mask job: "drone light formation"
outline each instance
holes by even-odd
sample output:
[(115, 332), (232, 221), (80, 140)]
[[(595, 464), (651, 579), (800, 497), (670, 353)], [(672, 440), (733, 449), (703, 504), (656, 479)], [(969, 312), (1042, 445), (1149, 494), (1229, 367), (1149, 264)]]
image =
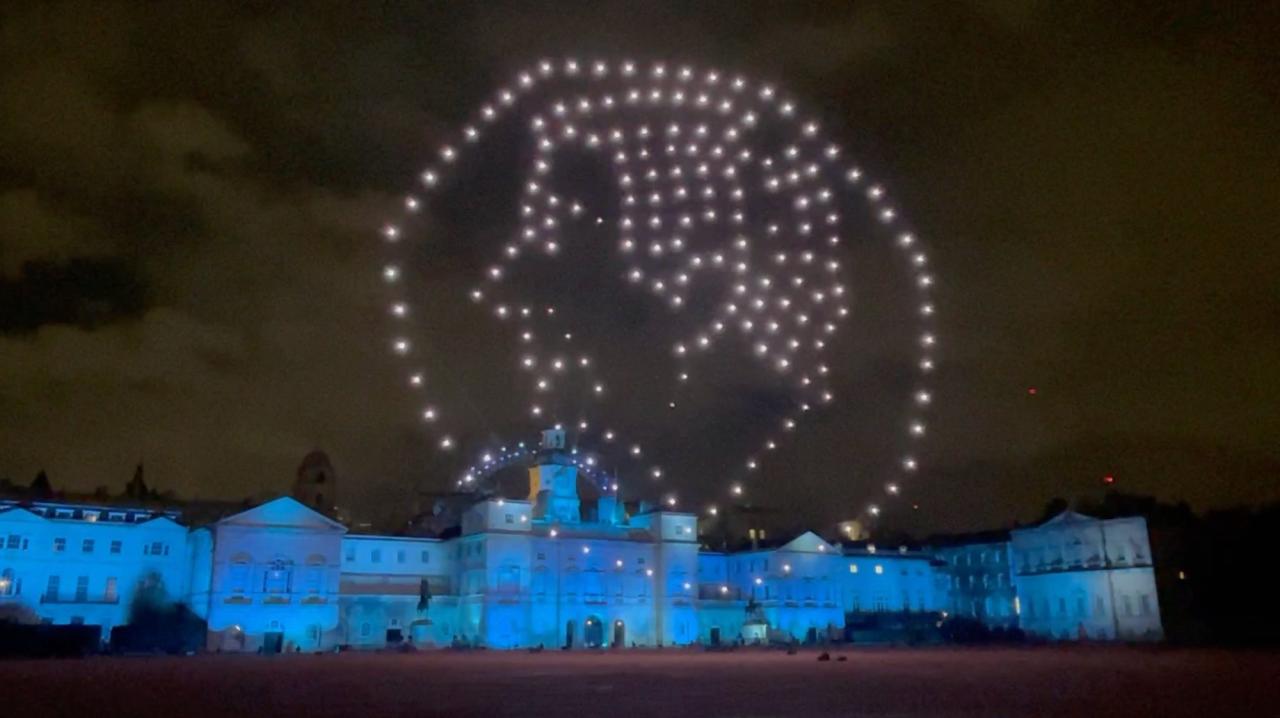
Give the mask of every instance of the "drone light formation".
[[(561, 258), (572, 249), (562, 230), (576, 223), (607, 232), (620, 267), (619, 280), (676, 314), (693, 317), (694, 330), (669, 340), (675, 391), (696, 381), (699, 366), (718, 353), (722, 360), (750, 361), (789, 387), (789, 406), (755, 452), (741, 458), (725, 489), (732, 498), (744, 496), (743, 480), (796, 431), (806, 412), (838, 400), (822, 355), (848, 315), (849, 288), (839, 252), (847, 239), (845, 202), (870, 204), (870, 217), (892, 236), (917, 295), (919, 385), (911, 393), (903, 444), (914, 445), (926, 432), (924, 413), (935, 399), (925, 381), (934, 367), (934, 280), (918, 236), (897, 229), (903, 222), (882, 184), (874, 182), (777, 87), (720, 71), (661, 62), (543, 60), (517, 73), (509, 86), (500, 87), (451, 142), (438, 148), (438, 163), (421, 171), (418, 191), (404, 198), (403, 213), (417, 214), (467, 153), (480, 151), (487, 128), (509, 117), (522, 124), (533, 156), (521, 183), (518, 230), (499, 247), (466, 298), (511, 329), (521, 349), (517, 369), (528, 382), (531, 431), (563, 418), (557, 398), (577, 385), (599, 401), (609, 392), (608, 371), (568, 332), (552, 328), (557, 308), (521, 301), (519, 261), (529, 255)], [(396, 327), (391, 350), (410, 365), (408, 387), (420, 396), (424, 427), (440, 451), (458, 451), (463, 425), (438, 405), (411, 341), (398, 333), (416, 312), (406, 295), (403, 248), (408, 238), (401, 220), (381, 223), (377, 234), (395, 258), (379, 270), (393, 297), (388, 311)], [(577, 426), (579, 444), (594, 443), (592, 453), (571, 452), (576, 464), (605, 491), (618, 492), (617, 477), (604, 471), (603, 451), (633, 465), (646, 460), (644, 447), (604, 423), (620, 417), (577, 416), (567, 423)], [(594, 208), (582, 199), (555, 193), (549, 183), (559, 151), (585, 149), (611, 170), (620, 206)], [(533, 454), (537, 446), (522, 441), (506, 447), (478, 446), (479, 460), (467, 467), (457, 484), (465, 487)], [(920, 470), (917, 458), (904, 454), (897, 476), (886, 477), (880, 499), (898, 498), (905, 478)], [(657, 482), (666, 472), (657, 465), (639, 469)], [(868, 503), (861, 513), (873, 517), (882, 513), (880, 504)], [(676, 507), (676, 495), (667, 493), (662, 502)]]

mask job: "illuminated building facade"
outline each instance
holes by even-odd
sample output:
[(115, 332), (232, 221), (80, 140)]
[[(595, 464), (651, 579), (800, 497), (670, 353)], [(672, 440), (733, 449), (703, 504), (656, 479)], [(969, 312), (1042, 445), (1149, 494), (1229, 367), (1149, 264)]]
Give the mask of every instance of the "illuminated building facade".
[(814, 641), (841, 635), (850, 616), (891, 613), (972, 615), (993, 626), (1016, 627), (1053, 639), (1159, 639), (1160, 621), (1145, 525), (1141, 519), (1099, 521), (1068, 512), (1038, 527), (1014, 531), (1009, 541), (987, 541), (932, 550), (851, 548), (806, 532), (779, 546), (732, 552), (711, 552), (700, 547), (695, 515), (655, 509), (627, 515), (611, 496), (602, 497), (592, 511), (584, 512), (576, 494), (576, 466), (550, 451), (531, 470), (529, 500), (491, 498), (472, 505), (463, 515), (460, 535), (447, 539), (360, 535), (292, 497), (279, 498), (192, 530), (179, 524), (177, 513), (54, 503), (0, 503), (0, 606), (52, 623), (123, 624), (138, 587), (161, 585), (173, 600), (185, 602), (207, 622), (209, 650), (231, 651), (327, 650), (342, 645), (372, 649), (407, 641), (419, 646), (478, 645), (494, 648), (594, 648), (769, 641)]
[(1146, 521), (1140, 517), (1100, 520), (1067, 510), (1037, 527), (1012, 531), (1009, 552), (1014, 584), (1021, 604), (1020, 626), (1028, 633), (1063, 640), (1087, 639), (1104, 640), (1159, 640), (1163, 635), (1152, 557)]

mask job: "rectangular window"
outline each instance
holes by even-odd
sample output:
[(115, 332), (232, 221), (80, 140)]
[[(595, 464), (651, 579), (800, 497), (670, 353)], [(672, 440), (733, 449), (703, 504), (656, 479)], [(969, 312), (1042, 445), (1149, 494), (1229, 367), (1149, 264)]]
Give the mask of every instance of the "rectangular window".
[(859, 573), (858, 572), (858, 568), (857, 564), (851, 563), (849, 566), (849, 572), (853, 574)]
[(504, 514), (504, 524), (514, 524), (514, 518), (512, 514), (508, 513)]
[(1140, 611), (1141, 615), (1146, 616), (1152, 615), (1150, 596), (1147, 594), (1142, 594), (1140, 597)]
[(58, 599), (60, 591), (60, 576), (54, 575), (48, 576), (48, 579), (45, 594), (45, 600), (55, 601)]
[(319, 594), (323, 581), (323, 568), (311, 567), (307, 569), (305, 582), (306, 586), (306, 592), (310, 594)]
[(110, 554), (117, 555), (122, 553), (122, 542), (119, 540), (113, 540), (110, 544)]
[(264, 576), (263, 589), (265, 593), (272, 594), (282, 594), (289, 593), (290, 589), (291, 569), (286, 565), (278, 563), (271, 566), (265, 571)]
[(75, 594), (75, 600), (78, 602), (83, 602), (87, 600), (88, 594), (88, 588), (89, 580), (88, 576), (81, 576), (77, 578)]
[(875, 565), (874, 570), (874, 571), (877, 575), (881, 575), (885, 572), (882, 565)]
[(94, 539), (87, 538), (82, 541), (82, 553), (92, 553), (94, 549)]
[(406, 552), (403, 550), (397, 550), (397, 562), (401, 564), (406, 563)]
[(12, 534), (7, 536), (6, 548), (11, 549), (18, 549), (21, 544), (21, 536), (16, 534)]
[(347, 546), (345, 550), (345, 555), (344, 560), (348, 562), (355, 562), (355, 550), (353, 546)]
[(430, 554), (428, 550), (423, 550), (421, 553), (421, 563), (426, 564), (430, 562)]
[(373, 549), (371, 552), (370, 559), (371, 563), (380, 563), (381, 559), (381, 553), (380, 549)]
[(146, 553), (157, 556), (165, 554), (164, 545), (160, 542), (154, 542), (144, 549), (144, 554)]
[(245, 563), (236, 563), (231, 565), (229, 572), (229, 580), (231, 592), (239, 594), (245, 593), (248, 587), (250, 566)]
[(103, 597), (105, 602), (115, 602), (117, 599), (117, 577), (108, 577), (105, 583)]
[(519, 590), (519, 567), (504, 567), (499, 571), (498, 582), (498, 591), (506, 593), (513, 593)]
[(55, 537), (53, 541), (53, 550), (58, 553), (66, 551), (66, 538), (62, 537)]

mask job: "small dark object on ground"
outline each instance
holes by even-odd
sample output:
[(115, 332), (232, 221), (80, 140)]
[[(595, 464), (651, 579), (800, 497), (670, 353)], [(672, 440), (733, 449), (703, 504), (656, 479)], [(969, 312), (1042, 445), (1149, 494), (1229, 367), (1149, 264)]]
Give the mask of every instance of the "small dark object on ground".
[(823, 651), (817, 658), (818, 661), (831, 661), (830, 653)]
[(841, 655), (842, 656), (838, 656), (836, 660), (839, 662), (844, 662), (848, 660), (847, 656)]

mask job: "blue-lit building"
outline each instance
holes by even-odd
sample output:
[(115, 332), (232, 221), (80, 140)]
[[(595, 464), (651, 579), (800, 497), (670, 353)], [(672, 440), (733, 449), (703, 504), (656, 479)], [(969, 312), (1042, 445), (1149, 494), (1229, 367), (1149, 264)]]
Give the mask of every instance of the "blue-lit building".
[(810, 641), (839, 636), (850, 619), (871, 614), (962, 614), (1055, 639), (1157, 639), (1162, 634), (1145, 525), (1141, 519), (1098, 521), (1067, 512), (1039, 527), (1016, 531), (1007, 539), (927, 550), (852, 548), (807, 532), (775, 547), (716, 553), (701, 547), (696, 516), (678, 511), (640, 510), (630, 514), (609, 494), (584, 513), (578, 494), (577, 466), (548, 451), (530, 471), (529, 499), (492, 498), (473, 504), (463, 513), (460, 533), (449, 539), (361, 535), (303, 501), (333, 502), (332, 471), (319, 485), (313, 456), (303, 499), (281, 497), (196, 528), (184, 526), (178, 513), (49, 502), (0, 504), (0, 609), (54, 623), (123, 624), (135, 591), (159, 585), (206, 620), (210, 651), (327, 650), (339, 645), (374, 649), (406, 641), (419, 646), (481, 645), (493, 648), (621, 647), (791, 640)]

